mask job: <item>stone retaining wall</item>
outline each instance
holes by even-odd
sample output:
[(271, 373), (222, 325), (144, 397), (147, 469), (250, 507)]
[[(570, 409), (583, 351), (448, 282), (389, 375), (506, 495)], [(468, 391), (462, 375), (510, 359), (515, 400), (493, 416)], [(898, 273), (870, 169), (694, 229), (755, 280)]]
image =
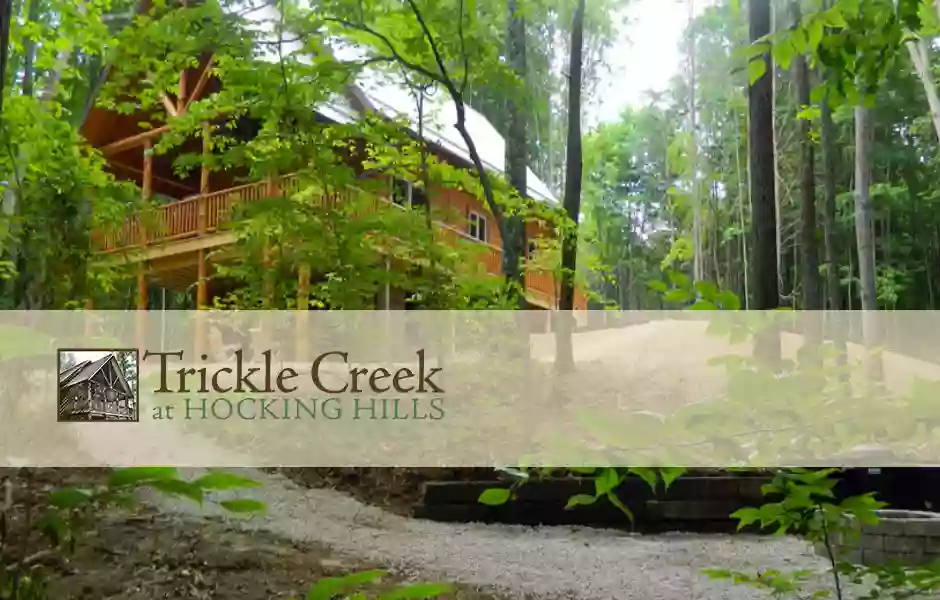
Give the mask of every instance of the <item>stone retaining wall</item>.
[[(861, 533), (853, 536), (833, 535), (830, 540), (834, 553), (839, 559), (868, 566), (896, 563), (908, 565), (925, 565), (940, 560), (940, 513), (912, 511), (886, 510), (878, 511), (881, 521), (876, 525), (861, 527)], [(824, 544), (817, 544), (816, 551), (819, 555), (828, 556)]]

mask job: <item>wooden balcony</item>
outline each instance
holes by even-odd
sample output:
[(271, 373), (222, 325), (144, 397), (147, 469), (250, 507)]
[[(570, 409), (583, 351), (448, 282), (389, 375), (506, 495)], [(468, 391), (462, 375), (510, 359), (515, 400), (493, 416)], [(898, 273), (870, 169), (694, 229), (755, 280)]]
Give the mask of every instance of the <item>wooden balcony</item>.
[[(130, 218), (115, 234), (94, 236), (100, 253), (110, 254), (136, 250), (162, 249), (164, 254), (175, 246), (182, 246), (184, 241), (217, 237), (238, 205), (285, 193), (294, 193), (300, 190), (301, 182), (297, 176), (289, 175), (274, 181), (262, 181), (206, 194), (193, 196), (157, 207), (154, 212), (142, 221), (140, 215)], [(487, 272), (495, 276), (501, 273), (502, 250), (497, 246), (476, 240), (463, 231), (447, 223), (437, 222), (438, 234), (443, 242), (453, 245), (469, 243), (481, 248), (481, 260)], [(529, 272), (526, 277), (527, 292), (531, 301), (544, 308), (555, 308), (557, 304), (557, 287), (553, 273), (546, 272)], [(382, 196), (373, 196), (375, 206), (402, 208)], [(322, 197), (324, 203), (341, 202), (350, 192), (344, 192)], [(586, 309), (586, 302), (582, 294), (577, 293), (576, 309)]]

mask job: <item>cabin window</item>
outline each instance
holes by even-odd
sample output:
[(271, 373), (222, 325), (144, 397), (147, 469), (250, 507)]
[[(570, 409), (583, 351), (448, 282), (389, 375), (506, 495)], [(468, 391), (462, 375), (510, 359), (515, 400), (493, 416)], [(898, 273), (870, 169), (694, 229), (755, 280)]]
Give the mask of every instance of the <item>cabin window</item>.
[(529, 260), (534, 260), (536, 255), (537, 249), (537, 243), (529, 241), (528, 246), (528, 251), (527, 255)]
[(399, 206), (410, 206), (411, 189), (411, 185), (406, 181), (395, 179), (392, 185), (392, 201)]
[(487, 242), (487, 227), (486, 218), (479, 214), (472, 211), (469, 216), (469, 230), (468, 230), (470, 237), (482, 242)]
[(421, 187), (417, 187), (412, 185), (411, 188), (411, 207), (422, 207), (426, 206), (428, 202), (427, 197), (425, 190)]

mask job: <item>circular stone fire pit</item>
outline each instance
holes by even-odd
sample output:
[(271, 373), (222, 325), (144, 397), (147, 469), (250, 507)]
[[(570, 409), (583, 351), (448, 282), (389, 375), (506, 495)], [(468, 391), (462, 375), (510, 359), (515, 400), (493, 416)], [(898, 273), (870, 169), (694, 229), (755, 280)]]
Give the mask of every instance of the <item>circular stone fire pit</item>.
[[(831, 536), (830, 542), (836, 558), (857, 564), (872, 566), (898, 563), (911, 566), (928, 564), (940, 560), (940, 513), (902, 510), (881, 510), (876, 512), (880, 520), (877, 525), (863, 525), (860, 533), (853, 536), (843, 536), (839, 534)], [(822, 556), (828, 556), (825, 545), (819, 542), (816, 546), (816, 553)]]

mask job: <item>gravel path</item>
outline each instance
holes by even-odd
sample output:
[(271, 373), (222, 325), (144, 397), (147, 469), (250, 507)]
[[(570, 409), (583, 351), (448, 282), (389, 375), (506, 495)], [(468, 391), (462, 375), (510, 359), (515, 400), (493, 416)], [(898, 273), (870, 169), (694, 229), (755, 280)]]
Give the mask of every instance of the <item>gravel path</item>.
[[(785, 571), (825, 566), (805, 543), (789, 538), (695, 535), (632, 536), (616, 531), (562, 527), (529, 528), (514, 526), (438, 523), (405, 518), (365, 505), (338, 492), (301, 488), (283, 477), (248, 469), (233, 469), (266, 484), (238, 495), (262, 500), (269, 506), (266, 514), (250, 518), (228, 517), (235, 527), (267, 531), (293, 540), (325, 544), (353, 557), (385, 564), (390, 568), (419, 576), (493, 588), (514, 597), (570, 598), (584, 600), (748, 600), (769, 597), (756, 590), (709, 580), (699, 572), (705, 568), (730, 568), (754, 572), (769, 568)], [(225, 514), (216, 506), (201, 507), (152, 494), (149, 499), (165, 510), (184, 515)]]

